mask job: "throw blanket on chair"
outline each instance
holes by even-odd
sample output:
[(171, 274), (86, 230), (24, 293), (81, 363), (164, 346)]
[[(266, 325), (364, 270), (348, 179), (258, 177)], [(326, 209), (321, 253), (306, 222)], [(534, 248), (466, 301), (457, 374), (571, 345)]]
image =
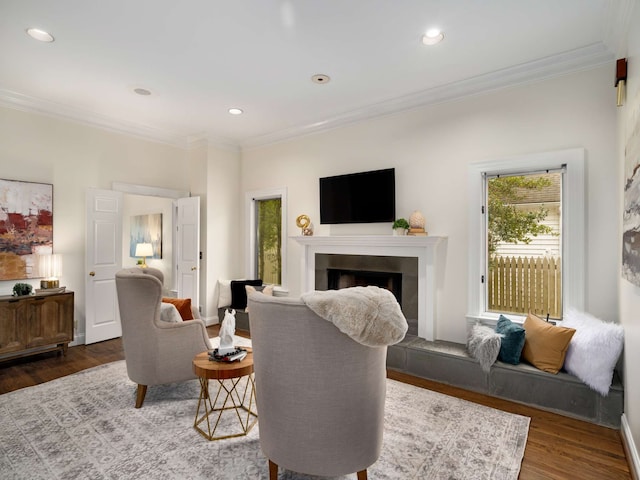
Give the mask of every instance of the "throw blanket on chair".
[(388, 290), (374, 286), (352, 287), (338, 290), (320, 291), (314, 291), (302, 295), (301, 299), (311, 310), (324, 319), (330, 321), (342, 332), (361, 344), (369, 346), (379, 346), (396, 344), (404, 338), (408, 328), (407, 322), (394, 295)]

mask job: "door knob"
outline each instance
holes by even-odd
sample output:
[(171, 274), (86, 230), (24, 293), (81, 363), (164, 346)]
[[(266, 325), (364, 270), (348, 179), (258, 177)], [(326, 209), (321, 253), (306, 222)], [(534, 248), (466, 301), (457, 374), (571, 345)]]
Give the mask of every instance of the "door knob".
[(90, 277), (91, 276), (95, 276), (95, 272), (94, 271), (90, 271), (92, 272), (89, 272)]
[(195, 271), (197, 268), (198, 267), (192, 266), (191, 269), (191, 271)]

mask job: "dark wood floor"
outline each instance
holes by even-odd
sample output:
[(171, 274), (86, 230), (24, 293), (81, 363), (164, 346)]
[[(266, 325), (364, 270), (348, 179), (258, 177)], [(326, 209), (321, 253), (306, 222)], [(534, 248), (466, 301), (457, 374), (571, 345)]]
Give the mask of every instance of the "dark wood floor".
[[(625, 456), (619, 431), (599, 426), (507, 401), (396, 372), (389, 371), (390, 378), (505, 411), (531, 417), (530, 429), (520, 475), (520, 480), (555, 479), (562, 480), (577, 479), (581, 480), (632, 479)], [(67, 356), (54, 352), (0, 363), (0, 394), (41, 383), (101, 364), (123, 359), (124, 355), (120, 338), (91, 345), (70, 347)], [(217, 335), (218, 326), (207, 327), (211, 336)]]

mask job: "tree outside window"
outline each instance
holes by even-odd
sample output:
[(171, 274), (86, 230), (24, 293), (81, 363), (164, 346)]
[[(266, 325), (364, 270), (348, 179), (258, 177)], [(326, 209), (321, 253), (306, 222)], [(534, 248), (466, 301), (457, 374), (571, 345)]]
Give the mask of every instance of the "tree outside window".
[(531, 312), (541, 316), (548, 315), (552, 318), (561, 318), (562, 308), (561, 233), (561, 173), (549, 173), (491, 177), (487, 179), (487, 246), (488, 266), (487, 291), (489, 311), (511, 313), (524, 313)]
[(270, 284), (281, 285), (282, 271), (282, 258), (281, 254), (282, 234), (282, 203), (281, 198), (273, 198), (269, 199), (255, 200), (256, 216), (256, 260), (257, 278), (261, 278), (265, 284)]

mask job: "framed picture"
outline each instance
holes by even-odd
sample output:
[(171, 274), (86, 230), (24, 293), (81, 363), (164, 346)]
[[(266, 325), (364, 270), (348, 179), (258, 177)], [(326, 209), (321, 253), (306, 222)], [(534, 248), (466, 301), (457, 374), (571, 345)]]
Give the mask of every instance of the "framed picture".
[(162, 213), (156, 214), (139, 215), (131, 217), (130, 236), (130, 256), (135, 257), (136, 244), (140, 243), (151, 243), (153, 247), (153, 259), (162, 259)]
[(634, 101), (629, 103), (630, 114), (627, 120), (628, 124), (625, 151), (625, 170), (623, 225), (622, 276), (635, 285), (640, 287), (640, 90)]
[(12, 280), (37, 278), (36, 255), (51, 254), (53, 250), (53, 185), (49, 184), (0, 179), (0, 280)]

